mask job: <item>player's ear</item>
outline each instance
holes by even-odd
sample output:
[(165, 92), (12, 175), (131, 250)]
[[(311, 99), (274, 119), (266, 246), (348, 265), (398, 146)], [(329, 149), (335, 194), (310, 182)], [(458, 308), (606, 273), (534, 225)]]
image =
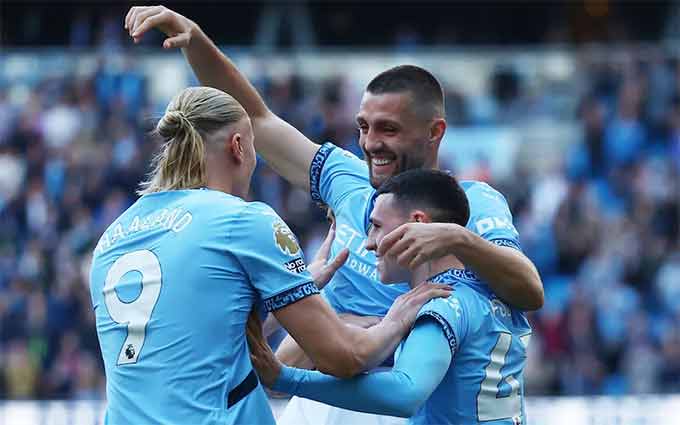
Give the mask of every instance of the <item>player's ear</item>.
[(430, 142), (434, 144), (438, 147), (438, 146), (442, 139), (446, 130), (446, 123), (445, 119), (441, 118), (435, 118), (432, 122), (430, 128), (430, 132), (429, 136), (430, 138)]
[(431, 217), (425, 212), (421, 210), (415, 210), (410, 213), (409, 221), (413, 222), (430, 223), (432, 222)]
[(232, 135), (229, 140), (229, 146), (231, 154), (235, 161), (239, 164), (243, 162), (245, 153), (244, 152), (241, 135), (237, 132)]

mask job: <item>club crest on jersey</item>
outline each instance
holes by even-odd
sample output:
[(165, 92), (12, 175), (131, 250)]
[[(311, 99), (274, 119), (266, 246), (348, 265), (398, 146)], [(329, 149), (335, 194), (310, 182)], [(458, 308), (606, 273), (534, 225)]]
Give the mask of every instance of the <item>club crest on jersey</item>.
[(279, 221), (273, 223), (274, 237), (275, 242), (278, 248), (285, 254), (292, 256), (296, 255), (300, 252), (300, 248), (298, 243), (295, 237), (291, 231), (285, 223)]

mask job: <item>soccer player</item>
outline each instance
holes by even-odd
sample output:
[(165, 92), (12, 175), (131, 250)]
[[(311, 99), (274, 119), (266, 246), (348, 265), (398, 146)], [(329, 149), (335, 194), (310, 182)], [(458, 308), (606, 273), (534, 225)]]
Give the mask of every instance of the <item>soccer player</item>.
[[(409, 289), (407, 284), (385, 286), (378, 281), (375, 254), (366, 250), (366, 230), (377, 187), (389, 177), (412, 168), (438, 168), (438, 149), (446, 128), (443, 92), (439, 83), (427, 70), (414, 66), (399, 66), (379, 74), (367, 85), (356, 119), (359, 132), (359, 143), (366, 161), (359, 160), (351, 153), (329, 143), (319, 146), (270, 111), (255, 89), (236, 67), (212, 42), (193, 21), (162, 6), (132, 7), (125, 18), (125, 25), (135, 42), (153, 27), (169, 36), (163, 43), (164, 48), (181, 48), (198, 78), (203, 84), (221, 89), (238, 99), (252, 118), (258, 152), (274, 170), (294, 185), (310, 190), (313, 199), (327, 204), (336, 214), (336, 234), (331, 253), (335, 257), (343, 248), (349, 248), (350, 257), (324, 289), (323, 294), (337, 312), (366, 316), (384, 316), (395, 297)], [(408, 223), (386, 236), (378, 248), (379, 255), (395, 257), (404, 266), (414, 267), (451, 252), (487, 284), (500, 298), (515, 307), (527, 310), (540, 308), (543, 302), (543, 289), (539, 275), (530, 260), (522, 254), (510, 211), (503, 196), (487, 184), (471, 181), (461, 183), (470, 202), (470, 220), (466, 223)], [(281, 345), (290, 359), (300, 359), (300, 349), (294, 341), (288, 339)]]
[[(420, 310), (415, 326), (397, 352), (395, 365), (391, 370), (371, 373), (348, 379), (338, 379), (316, 371), (282, 367), (255, 328), (249, 327), (248, 337), (255, 366), (264, 383), (275, 390), (290, 393), (347, 409), (393, 416), (411, 417), (410, 424), (471, 424), (486, 423), (516, 425), (526, 423), (523, 399), (523, 370), (531, 329), (523, 313), (499, 300), (488, 286), (463, 267), (463, 263), (452, 254), (421, 264), (413, 270), (404, 269), (388, 257), (379, 256), (377, 266), (381, 281), (386, 284), (409, 281), (412, 288), (427, 280), (452, 285), (453, 291), (449, 297), (431, 300)], [(469, 216), (469, 208), (465, 193), (454, 178), (443, 172), (430, 170), (410, 170), (387, 180), (377, 191), (378, 196), (370, 218), (372, 226), (368, 236), (367, 249), (375, 251), (383, 237), (404, 222), (448, 222), (465, 224)]]
[(407, 333), (420, 306), (432, 296), (447, 296), (449, 291), (436, 286), (410, 293), (396, 302), (383, 322), (367, 330), (346, 326), (320, 296), (307, 270), (297, 239), (272, 209), (261, 202), (245, 202), (256, 161), (251, 122), (242, 106), (227, 94), (211, 87), (188, 88), (174, 98), (155, 129), (164, 142), (155, 160), (150, 179), (142, 184), (141, 197), (106, 229), (94, 251), (90, 279), (90, 289), (107, 380), (106, 424), (275, 424), (269, 405), (250, 364), (245, 335), (246, 319), (258, 300), (293, 336), (320, 369), (337, 376), (351, 376), (384, 360)]

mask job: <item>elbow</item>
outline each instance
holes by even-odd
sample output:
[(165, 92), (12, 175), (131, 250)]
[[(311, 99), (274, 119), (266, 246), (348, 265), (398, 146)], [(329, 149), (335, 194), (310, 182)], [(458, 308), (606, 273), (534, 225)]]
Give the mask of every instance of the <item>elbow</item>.
[(342, 379), (349, 379), (363, 372), (364, 368), (364, 363), (351, 351), (343, 351), (335, 352), (335, 355), (327, 359), (322, 360), (316, 364), (318, 370), (323, 373)]
[(363, 369), (353, 362), (341, 360), (337, 362), (330, 362), (323, 364), (317, 364), (317, 369), (321, 372), (325, 374), (333, 376), (337, 378), (344, 379), (348, 379), (353, 377), (357, 375), (363, 371)]
[(407, 418), (414, 416), (418, 411), (429, 396), (429, 393), (425, 393), (416, 389), (413, 385), (404, 385), (401, 390), (401, 394), (393, 398), (394, 401), (391, 410), (392, 410), (391, 415)]
[(530, 291), (532, 295), (526, 304), (525, 309), (529, 311), (535, 311), (540, 309), (543, 307), (545, 300), (544, 290), (542, 281), (537, 271), (534, 270), (533, 276), (529, 279), (530, 285)]
[(406, 402), (408, 403), (402, 403), (394, 408), (393, 415), (394, 416), (405, 418), (410, 418), (416, 414), (420, 407), (420, 403)]

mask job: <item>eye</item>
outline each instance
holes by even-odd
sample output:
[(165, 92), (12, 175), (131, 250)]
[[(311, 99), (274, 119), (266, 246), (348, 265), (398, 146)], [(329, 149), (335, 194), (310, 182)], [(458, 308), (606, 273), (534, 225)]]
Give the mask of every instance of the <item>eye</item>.
[(368, 125), (364, 124), (359, 124), (358, 127), (359, 131), (363, 134), (366, 134), (368, 131)]

